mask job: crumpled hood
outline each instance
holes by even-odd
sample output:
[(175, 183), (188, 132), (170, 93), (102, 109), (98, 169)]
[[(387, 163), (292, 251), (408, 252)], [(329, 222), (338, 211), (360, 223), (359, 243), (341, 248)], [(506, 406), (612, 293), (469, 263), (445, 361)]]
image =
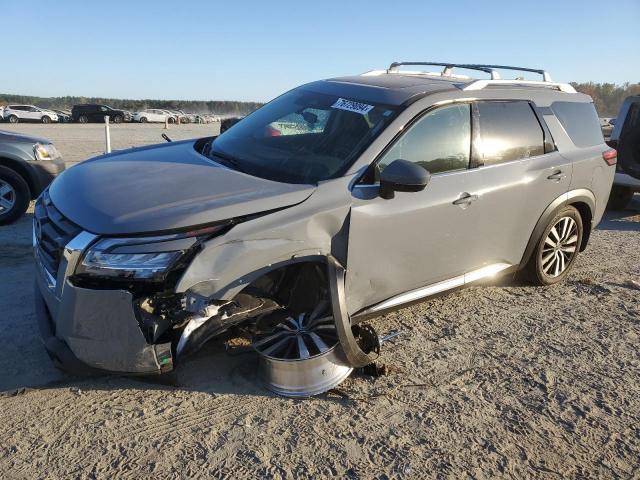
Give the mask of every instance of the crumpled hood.
[(279, 183), (234, 171), (214, 162), (195, 151), (194, 140), (138, 148), (99, 157), (79, 164), (67, 170), (52, 183), (49, 192), (55, 207), (70, 220), (91, 233), (107, 235), (120, 235), (154, 233), (197, 226), (232, 218), (286, 207), (302, 202), (314, 192), (316, 186)]

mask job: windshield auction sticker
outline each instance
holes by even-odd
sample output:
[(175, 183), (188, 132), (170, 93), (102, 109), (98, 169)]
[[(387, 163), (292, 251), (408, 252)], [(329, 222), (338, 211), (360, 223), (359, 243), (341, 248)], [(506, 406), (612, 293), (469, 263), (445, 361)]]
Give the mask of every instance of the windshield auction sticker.
[(365, 115), (374, 108), (374, 106), (349, 100), (339, 98), (332, 106), (332, 108), (340, 109)]

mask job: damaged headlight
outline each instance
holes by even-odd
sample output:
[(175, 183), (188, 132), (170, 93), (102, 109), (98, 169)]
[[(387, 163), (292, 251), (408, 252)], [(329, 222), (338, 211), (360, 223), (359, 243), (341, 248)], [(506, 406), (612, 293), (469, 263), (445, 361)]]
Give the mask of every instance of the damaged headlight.
[(184, 252), (182, 251), (151, 253), (125, 254), (123, 253), (108, 253), (96, 250), (91, 250), (85, 256), (81, 264), (81, 268), (78, 273), (83, 273), (109, 277), (113, 277), (143, 279), (152, 279), (165, 273)]
[(157, 282), (165, 281), (168, 273), (181, 264), (188, 255), (200, 241), (229, 227), (229, 223), (219, 225), (181, 234), (157, 237), (121, 238), (107, 238), (100, 240), (89, 248), (85, 253), (76, 271), (76, 275), (83, 276), (109, 278), (118, 280), (143, 280)]

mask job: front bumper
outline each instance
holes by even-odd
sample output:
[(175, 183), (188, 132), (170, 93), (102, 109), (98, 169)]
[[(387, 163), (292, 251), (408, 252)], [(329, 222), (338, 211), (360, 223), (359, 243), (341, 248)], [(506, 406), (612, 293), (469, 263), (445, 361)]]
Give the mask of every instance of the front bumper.
[(65, 161), (60, 157), (54, 160), (48, 160), (38, 161), (36, 160), (28, 162), (33, 173), (33, 177), (36, 191), (32, 192), (32, 197), (35, 198), (52, 182), (54, 178), (65, 170)]
[(74, 239), (64, 248), (64, 257), (55, 276), (48, 272), (38, 257), (38, 247), (35, 245), (36, 271), (35, 307), (39, 326), (44, 345), (55, 364), (71, 373), (82, 374), (91, 374), (99, 371), (125, 374), (146, 375), (165, 373), (173, 369), (173, 357), (170, 343), (152, 344), (148, 343), (139, 325), (134, 309), (134, 301), (131, 293), (124, 290), (98, 290), (83, 288), (73, 285), (69, 279), (85, 247)]

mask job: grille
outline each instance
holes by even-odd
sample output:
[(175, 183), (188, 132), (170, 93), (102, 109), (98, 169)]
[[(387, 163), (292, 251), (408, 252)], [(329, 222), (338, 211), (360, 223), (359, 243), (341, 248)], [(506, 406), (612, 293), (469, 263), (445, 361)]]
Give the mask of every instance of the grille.
[(68, 242), (80, 233), (81, 229), (63, 216), (54, 206), (47, 192), (44, 192), (40, 197), (36, 203), (34, 213), (34, 224), (39, 255), (43, 265), (55, 279), (63, 252), (63, 250)]

